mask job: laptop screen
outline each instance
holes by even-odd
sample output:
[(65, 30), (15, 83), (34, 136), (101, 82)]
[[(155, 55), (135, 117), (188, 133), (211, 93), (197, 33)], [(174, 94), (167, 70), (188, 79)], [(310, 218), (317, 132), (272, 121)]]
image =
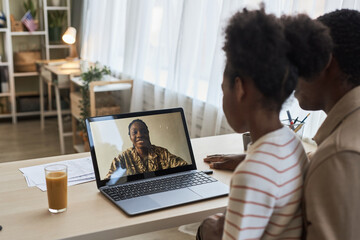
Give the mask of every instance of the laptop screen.
[(157, 176), (196, 168), (183, 112), (181, 108), (163, 110), (123, 114), (108, 116), (87, 118), (87, 127), (94, 168), (98, 186), (117, 184), (139, 179)]

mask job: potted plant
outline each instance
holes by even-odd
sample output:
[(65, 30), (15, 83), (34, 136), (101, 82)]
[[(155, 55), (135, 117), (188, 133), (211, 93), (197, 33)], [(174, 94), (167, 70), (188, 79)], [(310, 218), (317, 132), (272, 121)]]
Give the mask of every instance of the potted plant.
[(49, 11), (48, 13), (49, 33), (49, 41), (52, 42), (61, 42), (62, 33), (62, 29), (65, 21), (66, 13), (63, 11)]
[(33, 4), (32, 0), (25, 0), (25, 3), (24, 1), (23, 5), (25, 9), (25, 12), (30, 11), (31, 15), (33, 18), (34, 19), (36, 18), (37, 10), (35, 7), (34, 2)]
[(80, 91), (82, 98), (80, 101), (80, 105), (79, 106), (80, 110), (79, 129), (84, 142), (85, 151), (89, 151), (86, 147), (90, 146), (87, 144), (88, 140), (86, 130), (86, 124), (85, 122), (86, 118), (90, 117), (90, 98), (89, 91), (90, 83), (94, 81), (98, 81), (102, 79), (104, 75), (110, 75), (111, 73), (110, 69), (106, 66), (100, 68), (96, 66), (92, 67), (92, 66), (87, 70), (89, 71), (81, 73), (81, 78), (83, 82), (83, 84), (80, 89)]

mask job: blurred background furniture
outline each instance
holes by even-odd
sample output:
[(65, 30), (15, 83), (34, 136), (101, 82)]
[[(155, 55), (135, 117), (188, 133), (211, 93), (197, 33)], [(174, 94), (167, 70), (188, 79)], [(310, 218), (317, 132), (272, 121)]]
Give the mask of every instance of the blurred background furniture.
[[(6, 18), (5, 24), (0, 27), (0, 55), (1, 53), (0, 66), (6, 67), (8, 71), (8, 76), (6, 82), (9, 88), (4, 91), (0, 91), (0, 101), (7, 105), (8, 112), (0, 111), (0, 118), (12, 118), (12, 122), (16, 123), (18, 117), (23, 117), (40, 115), (38, 97), (40, 94), (38, 79), (39, 72), (35, 69), (35, 60), (48, 60), (52, 59), (65, 58), (69, 53), (70, 46), (61, 41), (61, 36), (70, 25), (71, 20), (70, 7), (70, 0), (61, 0), (58, 5), (53, 5), (52, 1), (46, 0), (29, 0), (25, 1), (3, 0), (0, 3), (0, 9)], [(20, 21), (24, 15), (29, 10), (37, 27), (35, 31), (27, 31), (22, 22)], [(59, 37), (54, 38), (54, 30), (58, 32)]]
[[(130, 102), (133, 85), (133, 80), (123, 80), (108, 76), (104, 80), (91, 82), (89, 86), (90, 108), (90, 116), (97, 116), (118, 114), (124, 112), (129, 112)], [(81, 88), (84, 84), (80, 77), (73, 77), (71, 80), (70, 93), (72, 122), (73, 140), (74, 150), (77, 152), (89, 151), (87, 141), (86, 130), (83, 124), (84, 118), (82, 115), (82, 101)]]
[[(63, 123), (63, 114), (70, 114), (70, 100), (69, 96), (70, 80), (70, 76), (77, 75), (81, 74), (79, 61), (74, 61), (68, 62), (65, 60), (48, 60), (46, 61), (38, 61), (39, 70), (40, 74), (39, 76), (40, 100), (40, 119), (41, 129), (44, 129), (45, 121), (45, 116), (50, 116), (56, 113), (58, 120), (58, 127), (60, 143), (61, 154), (65, 154), (65, 150), (64, 137), (68, 136), (72, 136), (72, 132), (64, 132)], [(44, 82), (48, 87), (48, 96), (47, 101), (48, 109), (49, 110), (45, 111), (44, 106)], [(68, 109), (63, 109), (60, 91), (65, 89), (65, 93), (63, 99), (68, 102)], [(51, 98), (52, 86), (55, 92), (56, 107), (56, 111), (52, 110), (52, 96)]]

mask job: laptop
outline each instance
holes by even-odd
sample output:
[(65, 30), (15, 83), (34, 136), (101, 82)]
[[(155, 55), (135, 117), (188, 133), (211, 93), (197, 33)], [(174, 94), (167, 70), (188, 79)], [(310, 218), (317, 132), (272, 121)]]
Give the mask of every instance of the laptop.
[(97, 186), (100, 192), (129, 215), (135, 215), (184, 204), (222, 196), (229, 194), (229, 187), (201, 171), (196, 171), (196, 165), (186, 124), (183, 108), (173, 108), (169, 109), (93, 117), (86, 119), (86, 123)]

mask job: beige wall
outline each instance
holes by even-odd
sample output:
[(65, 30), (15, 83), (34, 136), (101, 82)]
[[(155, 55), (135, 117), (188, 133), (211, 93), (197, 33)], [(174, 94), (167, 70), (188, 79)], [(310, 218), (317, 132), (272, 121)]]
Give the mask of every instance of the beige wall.
[(172, 153), (182, 158), (191, 164), (191, 160), (186, 141), (186, 137), (184, 131), (180, 113), (173, 113), (171, 114), (150, 116), (122, 119), (118, 119), (114, 121), (92, 122), (91, 127), (99, 169), (100, 177), (102, 180), (108, 172), (111, 163), (115, 156), (116, 156), (133, 145), (128, 135), (128, 126), (131, 121), (138, 118), (144, 121), (147, 125), (149, 129), (150, 140), (152, 144), (166, 148)]

